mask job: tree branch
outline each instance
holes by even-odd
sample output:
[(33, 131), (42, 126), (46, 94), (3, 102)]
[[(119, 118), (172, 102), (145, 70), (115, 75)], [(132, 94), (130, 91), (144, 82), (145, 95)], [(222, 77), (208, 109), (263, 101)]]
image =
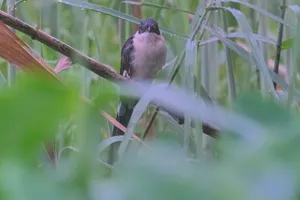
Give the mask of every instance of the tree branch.
[(11, 27), (22, 32), (27, 35), (31, 36), (31, 38), (37, 40), (51, 48), (70, 58), (73, 63), (77, 63), (87, 68), (98, 75), (106, 79), (113, 81), (122, 81), (127, 80), (117, 73), (106, 66), (99, 63), (91, 58), (86, 56), (77, 50), (46, 33), (38, 29), (36, 29), (29, 25), (16, 18), (15, 18), (8, 14), (0, 10), (0, 20)]
[[(114, 82), (118, 81), (123, 82), (127, 80), (127, 79), (123, 77), (119, 74), (108, 67), (104, 65), (99, 63), (95, 60), (83, 54), (77, 50), (59, 40), (44, 32), (38, 29), (36, 29), (20, 20), (0, 10), (0, 20), (7, 25), (31, 37), (32, 39), (37, 40), (42, 43), (56, 51), (70, 58), (73, 63), (77, 63), (85, 67), (100, 76), (110, 81)], [(214, 127), (203, 123), (203, 132), (208, 135), (214, 138), (218, 136), (218, 130)], [(158, 104), (152, 102), (153, 106), (154, 105)], [(168, 112), (168, 109), (164, 109), (164, 110)]]

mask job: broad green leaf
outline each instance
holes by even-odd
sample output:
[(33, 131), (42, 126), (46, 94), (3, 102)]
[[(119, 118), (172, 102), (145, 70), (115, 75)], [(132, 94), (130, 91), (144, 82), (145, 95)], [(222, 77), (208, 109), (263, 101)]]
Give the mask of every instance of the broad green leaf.
[(59, 173), (54, 173), (50, 170), (46, 172), (42, 170), (35, 168), (29, 168), (21, 163), (14, 161), (13, 163), (11, 160), (7, 160), (1, 164), (0, 171), (1, 180), (0, 181), (0, 186), (1, 188), (0, 193), (1, 199), (22, 200), (30, 199), (32, 200), (39, 199), (50, 200), (54, 199), (59, 200), (81, 200), (86, 199), (86, 195), (81, 191), (77, 189), (76, 182), (72, 180), (71, 184), (68, 180), (58, 178)]
[(76, 101), (75, 93), (65, 87), (53, 82), (48, 78), (35, 78), (31, 77), (16, 82), (14, 88), (3, 88), (0, 94), (0, 109), (2, 114), (0, 116), (0, 134), (1, 132), (0, 147), (1, 151), (0, 156), (17, 156), (18, 159), (27, 160), (34, 160), (38, 149), (42, 146), (39, 146), (48, 139), (53, 137), (58, 127), (59, 122), (73, 113), (79, 110), (79, 95)]
[(250, 117), (259, 121), (268, 126), (272, 129), (277, 130), (284, 127), (286, 128), (290, 123), (292, 119), (292, 115), (290, 114), (289, 110), (286, 109), (281, 105), (275, 102), (270, 99), (261, 99), (261, 97), (259, 93), (251, 93), (249, 94), (242, 94), (237, 100), (234, 105), (236, 111), (240, 112)]

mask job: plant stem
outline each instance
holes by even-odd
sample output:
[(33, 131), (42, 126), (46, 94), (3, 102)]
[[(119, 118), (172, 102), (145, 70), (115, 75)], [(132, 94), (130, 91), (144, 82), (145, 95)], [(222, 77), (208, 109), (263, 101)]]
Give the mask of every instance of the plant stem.
[[(226, 65), (227, 69), (228, 83), (228, 88), (230, 100), (231, 103), (236, 97), (236, 90), (234, 74), (233, 69), (233, 65), (231, 51), (227, 46), (224, 46), (226, 55)], [(226, 34), (228, 34), (228, 25), (226, 15), (224, 10), (223, 9), (222, 13), (223, 29)]]
[[(276, 47), (277, 48), (276, 51), (276, 56), (274, 70), (275, 73), (278, 74), (279, 68), (280, 59), (281, 55), (281, 49), (283, 34), (283, 25), (284, 24), (280, 23), (278, 33), (278, 35)], [(280, 10), (281, 8), (281, 17), (283, 20), (285, 16), (286, 6), (286, 0), (282, 0), (282, 4)], [(276, 90), (276, 84), (274, 81), (274, 86)]]
[[(13, 65), (9, 63), (8, 66), (8, 85), (11, 86), (12, 86), (15, 81), (16, 77), (16, 67)], [(16, 4), (15, 0), (7, 0), (7, 10), (9, 15), (10, 13), (10, 15), (15, 17), (15, 2)], [(14, 29), (10, 29), (14, 32), (16, 31)]]

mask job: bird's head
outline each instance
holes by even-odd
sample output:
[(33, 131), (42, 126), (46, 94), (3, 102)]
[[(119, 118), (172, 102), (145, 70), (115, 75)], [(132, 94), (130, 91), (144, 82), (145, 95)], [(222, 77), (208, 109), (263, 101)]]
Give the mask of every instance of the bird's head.
[(160, 31), (158, 25), (158, 23), (153, 19), (151, 18), (147, 18), (141, 22), (139, 27), (138, 32), (139, 34), (148, 32), (149, 33), (153, 33), (159, 35), (160, 35)]

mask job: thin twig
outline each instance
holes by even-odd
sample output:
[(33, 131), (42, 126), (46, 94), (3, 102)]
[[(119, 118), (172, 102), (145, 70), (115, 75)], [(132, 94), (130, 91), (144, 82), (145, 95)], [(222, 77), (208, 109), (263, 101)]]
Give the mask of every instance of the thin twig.
[[(275, 73), (278, 74), (279, 68), (280, 59), (281, 55), (281, 50), (283, 35), (283, 25), (284, 24), (280, 23), (278, 33), (278, 35), (276, 47), (277, 48), (276, 52), (276, 56), (274, 70)], [(285, 18), (286, 4), (286, 0), (282, 0), (282, 4), (280, 8), (281, 10), (281, 18), (283, 19)], [(276, 82), (274, 82), (274, 87), (276, 90)]]

